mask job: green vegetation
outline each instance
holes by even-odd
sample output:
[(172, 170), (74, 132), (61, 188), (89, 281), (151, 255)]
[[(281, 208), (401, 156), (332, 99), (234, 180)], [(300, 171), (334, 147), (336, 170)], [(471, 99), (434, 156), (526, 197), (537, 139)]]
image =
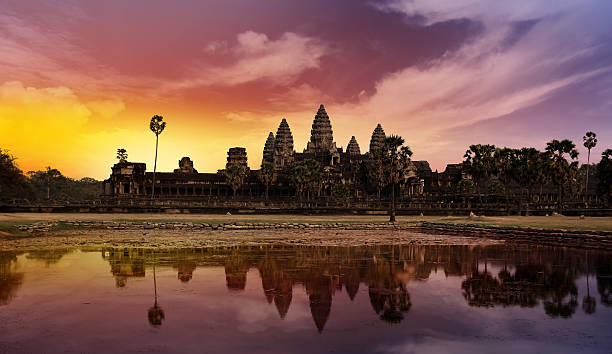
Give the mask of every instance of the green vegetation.
[(76, 202), (91, 200), (98, 197), (100, 185), (99, 181), (87, 177), (77, 180), (65, 176), (57, 169), (47, 166), (44, 170), (32, 171), (28, 171), (27, 175), (22, 172), (16, 163), (16, 158), (11, 155), (7, 150), (0, 149), (0, 200), (4, 200), (8, 201), (17, 199), (33, 201)]
[(226, 182), (230, 185), (233, 191), (233, 197), (235, 198), (237, 190), (243, 185), (245, 180), (247, 176), (247, 171), (244, 166), (236, 165), (229, 165), (225, 171)]
[(269, 188), (271, 184), (275, 182), (277, 176), (274, 164), (269, 162), (263, 162), (258, 176), (260, 180), (265, 186), (265, 197), (267, 201), (269, 198)]
[(385, 138), (383, 146), (378, 157), (381, 161), (387, 185), (391, 185), (391, 199), (390, 222), (396, 222), (396, 200), (395, 196), (396, 186), (404, 180), (405, 175), (409, 168), (410, 164), (410, 158), (413, 154), (409, 147), (404, 145), (405, 141), (401, 136), (393, 135)]
[(295, 186), (299, 199), (302, 200), (305, 191), (307, 194), (307, 198), (310, 202), (312, 194), (318, 193), (321, 185), (322, 176), (319, 163), (312, 159), (304, 159), (293, 164), (291, 171), (291, 181)]

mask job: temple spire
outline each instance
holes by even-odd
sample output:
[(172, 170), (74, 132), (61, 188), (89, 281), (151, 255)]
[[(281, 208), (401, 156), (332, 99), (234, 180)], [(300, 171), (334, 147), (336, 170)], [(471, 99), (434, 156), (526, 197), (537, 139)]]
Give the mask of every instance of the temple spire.
[(383, 147), (385, 136), (386, 138), (385, 133), (380, 123), (379, 123), (373, 131), (370, 143), (370, 153), (374, 153), (379, 150)]
[(330, 120), (323, 104), (321, 104), (314, 118), (311, 131), (311, 138), (307, 145), (306, 152), (313, 153), (324, 151), (331, 151), (336, 149), (335, 143), (333, 141), (333, 132)]
[(351, 154), (352, 155), (360, 155), (360, 148), (356, 140), (355, 136), (352, 136), (352, 137), (347, 146), (347, 153)]

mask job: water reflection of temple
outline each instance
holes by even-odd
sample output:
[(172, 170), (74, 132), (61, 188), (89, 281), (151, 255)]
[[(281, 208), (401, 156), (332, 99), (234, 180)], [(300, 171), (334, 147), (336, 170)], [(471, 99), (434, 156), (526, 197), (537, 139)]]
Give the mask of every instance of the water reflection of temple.
[[(507, 306), (535, 307), (541, 304), (545, 312), (552, 317), (569, 317), (574, 313), (579, 303), (576, 280), (587, 273), (589, 267), (596, 277), (600, 301), (605, 306), (612, 306), (612, 261), (608, 254), (602, 254), (548, 247), (520, 246), (479, 247), (469, 246), (407, 246), (350, 247), (270, 247), (156, 250), (144, 249), (107, 249), (102, 251), (104, 259), (108, 261), (119, 286), (124, 286), (129, 277), (141, 277), (152, 263), (176, 269), (178, 279), (184, 282), (189, 281), (197, 267), (222, 266), (225, 270), (227, 290), (241, 291), (245, 289), (249, 269), (256, 269), (261, 279), (263, 294), (269, 304), (274, 304), (280, 318), (285, 318), (290, 309), (294, 290), (303, 287), (308, 298), (311, 314), (316, 328), (322, 332), (329, 318), (334, 297), (344, 291), (352, 301), (362, 286), (366, 289), (372, 309), (381, 320), (391, 323), (402, 322), (413, 304), (407, 286), (411, 282), (425, 281), (433, 274), (441, 272), (445, 277), (463, 277), (461, 289), (468, 305), (482, 307)], [(587, 302), (582, 307), (592, 309), (596, 308)]]

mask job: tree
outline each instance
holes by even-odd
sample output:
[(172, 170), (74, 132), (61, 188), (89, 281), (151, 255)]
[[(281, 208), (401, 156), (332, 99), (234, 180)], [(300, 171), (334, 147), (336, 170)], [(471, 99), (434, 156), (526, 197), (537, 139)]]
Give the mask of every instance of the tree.
[(293, 163), (291, 170), (291, 181), (296, 187), (296, 191), (301, 201), (304, 191), (307, 191), (310, 199), (310, 192), (313, 191), (320, 187), (322, 177), (319, 163), (315, 160), (311, 159), (306, 159)]
[(585, 187), (585, 201), (586, 201), (588, 194), (589, 169), (590, 165), (590, 155), (591, 149), (593, 149), (597, 144), (597, 142), (596, 133), (592, 132), (593, 131), (588, 131), (583, 138), (583, 143), (584, 147), (588, 149), (587, 162), (586, 178)]
[(515, 151), (515, 158), (513, 161), (513, 176), (518, 185), (527, 189), (527, 197), (530, 199), (533, 187), (538, 183), (538, 174), (540, 171), (540, 166), (538, 166), (538, 159), (541, 152), (534, 148), (522, 148)]
[(157, 161), (158, 149), (158, 145), (159, 135), (162, 133), (166, 126), (166, 122), (163, 122), (163, 117), (159, 115), (155, 115), (151, 118), (150, 125), (150, 129), (156, 136), (156, 144), (155, 153), (154, 168), (152, 186), (152, 190), (151, 199), (153, 199), (155, 190), (156, 165)]
[(456, 187), (456, 191), (460, 194), (468, 195), (474, 193), (475, 191), (475, 187), (473, 182), (471, 179), (463, 178), (457, 183)]
[(382, 159), (382, 155), (381, 150), (376, 150), (374, 154), (374, 160), (369, 163), (367, 167), (367, 178), (368, 182), (376, 187), (379, 205), (381, 200), (381, 193), (382, 189), (386, 186), (386, 181)]
[(496, 148), (494, 154), (493, 154), (496, 172), (498, 178), (490, 181), (488, 188), (488, 192), (494, 194), (504, 194), (506, 205), (506, 212), (510, 213), (509, 202), (509, 198), (508, 194), (510, 190), (510, 186), (513, 181), (516, 180), (516, 170), (517, 150), (505, 147), (503, 148)]
[(572, 160), (576, 160), (579, 154), (575, 148), (575, 144), (571, 141), (566, 139), (560, 141), (555, 139), (547, 143), (546, 151), (551, 154), (550, 166), (552, 174), (552, 181), (558, 188), (558, 205), (560, 210), (562, 207), (562, 201), (563, 187), (569, 180), (571, 176), (571, 169), (577, 167), (577, 161), (570, 162), (567, 160), (566, 155)]
[(13, 196), (14, 197), (23, 195), (27, 188), (26, 178), (22, 171), (20, 170), (15, 162), (16, 158), (10, 154), (8, 150), (4, 150), (0, 148), (0, 196), (5, 197)]
[(156, 327), (161, 326), (162, 322), (165, 318), (165, 313), (163, 309), (158, 305), (158, 299), (156, 283), (155, 260), (154, 258), (153, 265), (153, 269), (154, 291), (154, 304), (148, 311), (148, 319), (151, 326)]
[(122, 148), (118, 149), (117, 150), (117, 159), (118, 159), (120, 163), (124, 163), (127, 161), (128, 155), (126, 149)]
[(403, 145), (405, 141), (401, 136), (393, 135), (385, 138), (383, 146), (381, 150), (381, 157), (388, 184), (391, 184), (392, 188), (392, 195), (390, 213), (390, 222), (395, 222), (396, 211), (395, 194), (396, 185), (403, 180), (406, 171), (409, 167), (410, 163), (410, 158), (413, 154), (409, 147)]
[(496, 165), (494, 156), (496, 149), (494, 145), (486, 145), (478, 144), (476, 145), (471, 145), (464, 155), (464, 159), (463, 166), (467, 173), (471, 175), (478, 193), (480, 194), (481, 181), (487, 182), (496, 171)]
[(28, 175), (31, 182), (35, 185), (40, 185), (46, 187), (46, 198), (47, 200), (51, 199), (51, 195), (52, 187), (56, 186), (60, 181), (62, 182), (66, 181), (66, 179), (59, 170), (47, 166), (46, 170), (40, 171), (28, 171)]
[(349, 188), (344, 184), (342, 183), (338, 183), (334, 185), (333, 185), (331, 189), (331, 193), (332, 197), (337, 203), (341, 203), (343, 204), (348, 203), (350, 192)]
[(269, 187), (276, 179), (276, 172), (274, 164), (270, 162), (263, 162), (260, 170), (258, 175), (260, 180), (265, 186), (265, 197), (267, 202), (269, 196)]
[(226, 181), (231, 187), (233, 191), (233, 198), (235, 198), (237, 190), (242, 186), (247, 176), (247, 171), (245, 167), (240, 165), (233, 164), (233, 165), (228, 166), (225, 172)]
[(612, 199), (612, 149), (606, 149), (602, 154), (601, 160), (597, 166), (597, 175), (599, 180), (598, 187), (598, 193), (609, 203)]

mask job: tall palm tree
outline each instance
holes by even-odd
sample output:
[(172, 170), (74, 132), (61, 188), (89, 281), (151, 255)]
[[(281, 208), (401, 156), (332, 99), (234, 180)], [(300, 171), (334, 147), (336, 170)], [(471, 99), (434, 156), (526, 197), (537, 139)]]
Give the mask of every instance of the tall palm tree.
[(552, 180), (558, 187), (558, 201), (559, 211), (562, 207), (562, 199), (563, 187), (570, 177), (571, 169), (577, 165), (577, 162), (568, 162), (566, 155), (572, 160), (576, 160), (579, 154), (575, 148), (575, 144), (571, 140), (565, 139), (560, 141), (555, 139), (547, 143), (546, 151), (548, 151), (551, 155), (550, 165), (553, 176)]
[(393, 135), (385, 138), (382, 150), (382, 160), (385, 168), (387, 179), (392, 188), (391, 195), (390, 222), (396, 222), (396, 209), (395, 190), (398, 183), (403, 180), (404, 174), (408, 168), (410, 163), (410, 158), (413, 154), (409, 147), (403, 145), (405, 141), (401, 136)]
[(269, 188), (271, 184), (275, 181), (276, 177), (276, 172), (274, 164), (270, 162), (263, 162), (261, 168), (259, 172), (259, 178), (261, 182), (265, 185), (265, 194), (266, 202), (269, 198)]
[(247, 176), (247, 171), (245, 167), (240, 165), (233, 164), (227, 167), (225, 171), (225, 176), (228, 184), (232, 187), (233, 193), (233, 197), (235, 200), (237, 190), (243, 185), (245, 180)]
[(153, 269), (154, 291), (154, 295), (155, 297), (154, 304), (148, 311), (148, 318), (149, 322), (153, 327), (157, 327), (161, 326), (162, 322), (165, 318), (165, 314), (162, 308), (158, 304), (158, 299), (156, 283), (155, 258), (153, 261)]
[(588, 194), (589, 173), (590, 161), (590, 155), (591, 149), (593, 149), (597, 144), (597, 142), (596, 133), (592, 132), (593, 131), (588, 131), (583, 138), (583, 143), (584, 147), (588, 149), (587, 162), (586, 180), (585, 185), (585, 201), (586, 201)]
[(156, 165), (157, 161), (158, 149), (158, 145), (159, 135), (162, 133), (166, 126), (166, 122), (163, 122), (163, 117), (159, 115), (155, 115), (151, 118), (150, 125), (150, 129), (156, 136), (156, 143), (155, 154), (154, 169), (152, 185), (152, 190), (151, 199), (153, 199), (155, 190)]

